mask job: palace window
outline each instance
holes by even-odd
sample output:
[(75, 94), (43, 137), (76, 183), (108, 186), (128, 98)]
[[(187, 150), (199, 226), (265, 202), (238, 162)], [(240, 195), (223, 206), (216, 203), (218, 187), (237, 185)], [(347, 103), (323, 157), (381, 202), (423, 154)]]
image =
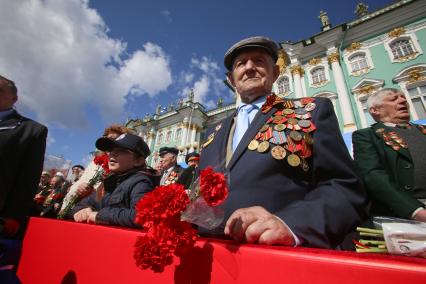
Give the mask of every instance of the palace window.
[(318, 67), (320, 68), (315, 68), (315, 69), (311, 71), (312, 83), (315, 84), (319, 84), (325, 81), (326, 81), (326, 77), (324, 68), (322, 67)]
[(410, 40), (408, 39), (398, 39), (390, 44), (391, 50), (394, 57), (394, 59), (396, 59), (414, 54), (415, 50)]
[(416, 112), (419, 119), (426, 119), (426, 83), (422, 83), (424, 84), (419, 86), (408, 88), (407, 90), (409, 94), (411, 100), (414, 107), (414, 111)]
[(170, 143), (170, 142), (172, 135), (172, 131), (168, 131), (166, 135), (166, 138), (165, 143)]
[(356, 72), (362, 70), (363, 70), (369, 67), (366, 57), (364, 53), (360, 54), (356, 54), (350, 57), (349, 60), (351, 68), (351, 72)]
[(180, 140), (182, 136), (182, 128), (178, 128), (180, 129), (177, 129), (175, 136), (175, 141), (180, 141)]
[(278, 93), (281, 94), (290, 92), (290, 87), (289, 78), (286, 76), (279, 78), (277, 85), (278, 85)]
[(163, 133), (159, 134), (157, 142), (157, 144), (162, 144), (163, 140), (163, 134), (161, 134)]

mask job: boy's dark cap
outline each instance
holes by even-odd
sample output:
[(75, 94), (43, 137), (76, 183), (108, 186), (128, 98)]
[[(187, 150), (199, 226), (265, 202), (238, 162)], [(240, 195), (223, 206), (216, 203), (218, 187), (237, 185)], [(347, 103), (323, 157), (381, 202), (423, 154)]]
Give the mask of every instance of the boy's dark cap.
[(231, 71), (234, 60), (239, 53), (243, 50), (249, 48), (261, 48), (268, 52), (275, 62), (278, 58), (278, 47), (276, 43), (270, 39), (266, 37), (262, 36), (256, 36), (254, 37), (247, 38), (238, 42), (229, 48), (224, 57), (224, 64), (228, 71)]
[(177, 148), (171, 147), (161, 147), (159, 151), (159, 153), (160, 157), (168, 153), (171, 153), (175, 155), (178, 155), (179, 151)]
[(111, 139), (106, 137), (99, 138), (96, 142), (96, 148), (103, 151), (111, 151), (115, 147), (119, 147), (127, 149), (140, 154), (146, 158), (150, 155), (150, 150), (148, 146), (141, 137), (130, 133), (126, 133), (119, 136), (115, 139)]

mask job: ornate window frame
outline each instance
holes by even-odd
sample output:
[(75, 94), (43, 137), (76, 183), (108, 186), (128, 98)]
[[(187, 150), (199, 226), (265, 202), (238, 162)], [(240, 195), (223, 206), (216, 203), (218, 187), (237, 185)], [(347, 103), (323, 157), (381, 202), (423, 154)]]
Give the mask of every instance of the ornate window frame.
[[(314, 64), (308, 64), (308, 65), (305, 70), (308, 75), (309, 86), (313, 88), (319, 88), (325, 85), (330, 82), (329, 68), (327, 63), (320, 59), (319, 58), (319, 62), (314, 62)], [(314, 83), (313, 81), (312, 72), (318, 69), (320, 68), (324, 70), (325, 80), (321, 81), (322, 82)], [(313, 61), (312, 59), (311, 62)]]
[[(407, 31), (403, 28), (397, 28), (390, 32), (389, 32), (387, 37), (384, 42), (384, 47), (387, 52), (391, 62), (394, 63), (400, 63), (412, 60), (419, 56), (419, 55), (423, 54), (422, 50), (418, 41), (418, 39), (414, 31)], [(392, 51), (391, 44), (395, 42), (401, 40), (405, 39), (411, 42), (414, 52), (414, 53), (403, 57), (395, 58)]]
[[(370, 70), (374, 69), (374, 65), (370, 51), (368, 46), (364, 46), (360, 43), (353, 43), (347, 48), (346, 48), (343, 54), (343, 59), (347, 69), (348, 74), (352, 76), (360, 76), (362, 75), (370, 72)], [(365, 58), (368, 65), (368, 67), (357, 71), (352, 71), (350, 59), (358, 55), (364, 55)]]
[[(274, 90), (277, 95), (281, 97), (285, 97), (289, 95), (293, 92), (293, 86), (291, 78), (291, 76), (286, 73), (282, 74), (281, 74), (275, 82)], [(280, 80), (285, 79), (283, 78), (287, 78), (289, 86), (289, 90), (287, 92), (281, 93), (279, 91), (279, 84)]]
[(410, 95), (408, 89), (422, 85), (426, 82), (426, 64), (415, 64), (405, 68), (400, 71), (391, 81), (398, 84), (405, 95), (410, 108), (410, 115), (413, 120), (418, 120), (419, 117), (416, 111)]

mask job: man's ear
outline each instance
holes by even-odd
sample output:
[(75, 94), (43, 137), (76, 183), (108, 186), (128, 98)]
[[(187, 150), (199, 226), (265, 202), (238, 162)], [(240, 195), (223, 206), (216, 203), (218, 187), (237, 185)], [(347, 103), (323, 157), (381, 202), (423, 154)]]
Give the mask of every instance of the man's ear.
[(227, 75), (228, 80), (234, 88), (235, 90), (235, 83), (234, 79), (232, 75), (232, 72), (228, 72)]
[(141, 156), (136, 158), (135, 156), (134, 162), (134, 166), (136, 167), (140, 167), (144, 165), (145, 165), (145, 157)]
[(380, 107), (378, 106), (373, 106), (369, 108), (369, 112), (373, 118), (378, 117), (379, 117), (380, 113)]

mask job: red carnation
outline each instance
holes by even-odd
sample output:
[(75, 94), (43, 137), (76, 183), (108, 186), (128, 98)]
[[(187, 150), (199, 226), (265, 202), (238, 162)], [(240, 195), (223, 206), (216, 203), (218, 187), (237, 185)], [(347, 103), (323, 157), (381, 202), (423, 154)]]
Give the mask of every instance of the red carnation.
[(200, 191), (205, 200), (209, 206), (216, 206), (222, 203), (227, 197), (228, 193), (228, 189), (227, 182), (225, 176), (221, 173), (217, 173), (213, 171), (212, 167), (208, 167), (200, 172)]
[(168, 185), (155, 187), (154, 191), (148, 193), (140, 200), (136, 206), (136, 214), (135, 223), (143, 226), (148, 227), (153, 223), (157, 223), (164, 219), (173, 218), (177, 216), (180, 217), (181, 212), (185, 210), (190, 201), (183, 186), (179, 184), (174, 183)]
[(155, 272), (162, 272), (165, 266), (171, 264), (173, 261), (173, 254), (177, 255), (182, 252), (194, 246), (197, 237), (196, 230), (192, 228), (191, 224), (173, 218), (167, 221), (162, 222), (155, 226), (149, 228), (148, 232), (144, 236), (138, 237), (135, 246), (134, 257), (136, 261), (136, 265), (143, 269), (151, 269)]
[(94, 160), (93, 160), (96, 165), (100, 165), (104, 170), (104, 175), (108, 174), (110, 172), (109, 167), (109, 158), (108, 154), (104, 153), (104, 154), (95, 157)]

